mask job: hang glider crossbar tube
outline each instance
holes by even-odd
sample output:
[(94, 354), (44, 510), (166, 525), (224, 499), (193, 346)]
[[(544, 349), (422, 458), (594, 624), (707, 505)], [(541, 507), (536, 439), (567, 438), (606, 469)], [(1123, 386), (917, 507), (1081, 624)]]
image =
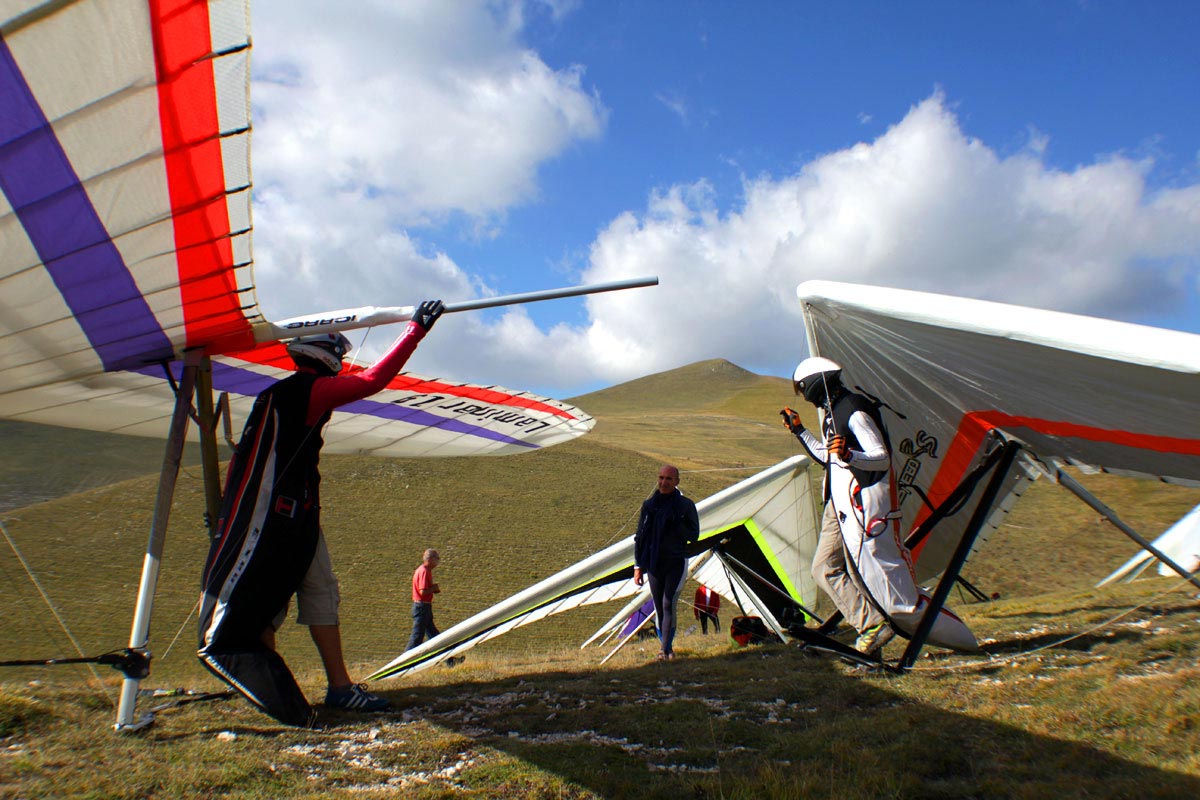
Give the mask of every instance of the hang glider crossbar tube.
[[(416, 309), (412, 306), (366, 307), (331, 311), (273, 322), (264, 322), (254, 326), (255, 341), (285, 340), (300, 335), (340, 332), (409, 321)], [(658, 276), (646, 277), (536, 291), (465, 301), (445, 303), (444, 313), (453, 313), (609, 292), (658, 285)]]

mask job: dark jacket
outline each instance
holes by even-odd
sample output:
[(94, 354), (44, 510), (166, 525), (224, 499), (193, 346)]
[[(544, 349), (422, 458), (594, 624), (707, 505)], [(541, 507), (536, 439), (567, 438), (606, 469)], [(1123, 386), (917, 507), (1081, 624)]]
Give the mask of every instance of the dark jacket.
[(687, 543), (698, 541), (699, 535), (699, 520), (695, 504), (677, 489), (673, 493), (664, 495), (657, 491), (643, 502), (635, 538), (635, 564), (645, 572), (654, 572), (657, 564), (687, 558)]

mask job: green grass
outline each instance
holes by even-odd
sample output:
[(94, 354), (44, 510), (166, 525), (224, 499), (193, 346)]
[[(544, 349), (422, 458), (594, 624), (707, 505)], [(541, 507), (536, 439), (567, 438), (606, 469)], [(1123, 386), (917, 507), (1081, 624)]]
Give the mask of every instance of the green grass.
[[(0, 717), (7, 735), (0, 761), (0, 792), (24, 797), (351, 796), (369, 786), (405, 797), (986, 797), (1190, 797), (1200, 788), (1200, 672), (1195, 600), (1165, 580), (1149, 580), (1111, 592), (1039, 597), (1033, 617), (1016, 600), (972, 607), (968, 618), (988, 641), (981, 657), (933, 655), (904, 677), (864, 673), (787, 644), (739, 649), (717, 636), (682, 635), (675, 663), (653, 662), (648, 644), (632, 643), (601, 669), (595, 652), (562, 647), (502, 656), (479, 649), (459, 668), (438, 668), (374, 687), (393, 700), (395, 711), (370, 717), (329, 712), (316, 732), (278, 727), (240, 701), (198, 704), (161, 712), (157, 725), (134, 737), (104, 734), (112, 712), (81, 687), (12, 687), (0, 692)], [(1150, 605), (1091, 633), (1111, 616), (1107, 607), (1126, 609), (1148, 601)], [(1083, 634), (1061, 646), (1019, 655), (1074, 635)]]
[[(163, 442), (157, 439), (51, 427), (43, 425), (0, 420), (0, 440), (3, 444), (4, 461), (0, 468), (0, 512), (109, 484), (160, 470), (163, 457)], [(184, 463), (190, 465), (200, 463), (199, 446), (190, 445), (185, 450)]]
[[(600, 668), (603, 650), (576, 648), (615, 608), (584, 609), (529, 626), (471, 651), (465, 664), (374, 685), (393, 700), (398, 710), (371, 718), (324, 712), (320, 731), (287, 730), (235, 699), (162, 710), (155, 726), (133, 737), (110, 734), (119, 674), (76, 667), (7, 669), (0, 677), (0, 797), (630, 797), (1200, 797), (1200, 603), (1172, 579), (1153, 578), (1100, 591), (1090, 587), (1134, 552), (1135, 546), (1071, 495), (1055, 486), (1035, 484), (965, 574), (1001, 601), (982, 605), (951, 598), (986, 646), (982, 657), (932, 655), (905, 677), (861, 673), (791, 645), (740, 650), (718, 638), (682, 633), (676, 663), (651, 664), (648, 646), (634, 642)], [(756, 376), (720, 361), (699, 364), (575, 399), (599, 420), (593, 435), (549, 450), (511, 458), (394, 460), (325, 457), (324, 520), (343, 594), (343, 633), (353, 670), (361, 676), (398, 654), (409, 634), (409, 579), (425, 546), (442, 551), (436, 619), (443, 629), (632, 532), (633, 515), (663, 460), (679, 464), (688, 493), (701, 498), (797, 451), (776, 412), (795, 401), (785, 380)], [(0, 521), (85, 654), (95, 654), (125, 645), (157, 477), (146, 474), (3, 513)], [(190, 465), (181, 474), (152, 626), (154, 668), (147, 688), (220, 689), (194, 658), (196, 588), (206, 548), (199, 469)], [(0, 556), (0, 660), (76, 654), (7, 543)], [(1081, 480), (1129, 523), (1152, 539), (1200, 499), (1198, 490), (1100, 475)], [(45, 454), (41, 481), (71, 463), (102, 477), (114, 438), (79, 447), (75, 432), (21, 430), (23, 446)], [(304, 630), (289, 623), (280, 634), (281, 650), (311, 698), (324, 692), (319, 662)]]

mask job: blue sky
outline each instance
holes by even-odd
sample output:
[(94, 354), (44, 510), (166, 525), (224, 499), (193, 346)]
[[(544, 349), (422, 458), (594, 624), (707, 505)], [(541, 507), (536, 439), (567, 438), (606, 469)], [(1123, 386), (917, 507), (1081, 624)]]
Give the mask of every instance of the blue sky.
[[(272, 318), (348, 306), (410, 304), (430, 295), (456, 299), (658, 273), (659, 288), (446, 318), (412, 362), (419, 372), (566, 396), (705, 358), (723, 357), (760, 372), (785, 375), (805, 351), (794, 285), (815, 278), (938, 291), (1200, 332), (1200, 4), (1089, 2), (994, 3), (436, 2), (393, 4), (379, 1), (336, 10), (319, 2), (254, 3), (255, 245), (260, 303)], [(393, 333), (368, 336), (363, 352), (373, 354)]]

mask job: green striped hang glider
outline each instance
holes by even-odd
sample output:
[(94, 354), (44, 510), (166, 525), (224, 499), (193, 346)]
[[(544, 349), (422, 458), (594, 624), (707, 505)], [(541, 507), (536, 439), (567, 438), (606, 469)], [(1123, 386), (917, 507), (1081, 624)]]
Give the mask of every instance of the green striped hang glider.
[[(815, 601), (817, 590), (809, 572), (819, 527), (816, 498), (808, 473), (811, 463), (805, 456), (795, 456), (697, 503), (702, 535), (689, 551), (689, 571), (732, 604), (760, 617), (781, 636), (788, 618)], [(394, 677), (425, 669), (521, 626), (586, 605), (633, 597), (642, 590), (633, 582), (634, 544), (632, 535), (539, 582), (404, 653), (369, 676), (368, 680)]]

